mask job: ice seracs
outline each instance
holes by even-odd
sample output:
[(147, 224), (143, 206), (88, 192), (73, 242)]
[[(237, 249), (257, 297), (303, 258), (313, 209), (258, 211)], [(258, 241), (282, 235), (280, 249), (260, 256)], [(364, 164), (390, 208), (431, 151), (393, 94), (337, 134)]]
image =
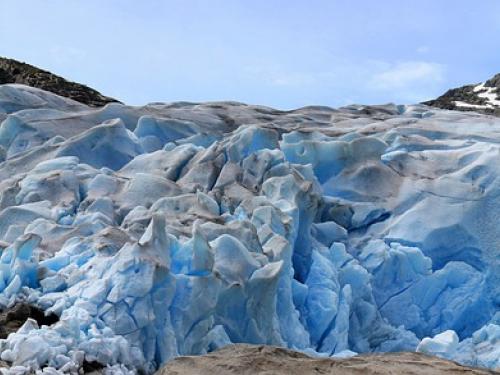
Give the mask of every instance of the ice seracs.
[(141, 370), (150, 373), (175, 356), (209, 352), (231, 343), (273, 344), (325, 356), (346, 356), (355, 353), (418, 350), (477, 366), (500, 367), (499, 336), (500, 273), (498, 212), (500, 119), (476, 114), (433, 110), (423, 106), (353, 106), (337, 109), (312, 107), (286, 112), (238, 103), (174, 103), (135, 107), (113, 104), (95, 110), (41, 91), (14, 85), (0, 87), (0, 104), (4, 112), (0, 133), (5, 159), (0, 165), (0, 244), (4, 244), (0, 261), (0, 304), (4, 308), (23, 300), (61, 317), (57, 323), (41, 327), (29, 320), (19, 331), (0, 341), (0, 358), (14, 366), (10, 371), (75, 372), (86, 362), (97, 361), (117, 372)]

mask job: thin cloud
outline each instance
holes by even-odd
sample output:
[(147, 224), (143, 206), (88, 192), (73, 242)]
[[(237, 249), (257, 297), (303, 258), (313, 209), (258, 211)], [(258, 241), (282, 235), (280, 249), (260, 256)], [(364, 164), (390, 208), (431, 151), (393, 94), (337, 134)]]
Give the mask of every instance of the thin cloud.
[(66, 46), (56, 45), (49, 48), (49, 53), (52, 61), (60, 65), (65, 64), (71, 63), (75, 61), (78, 61), (86, 57), (86, 52), (82, 49)]
[(374, 75), (369, 82), (372, 88), (380, 90), (405, 90), (414, 87), (421, 87), (427, 85), (435, 85), (444, 81), (445, 73), (446, 70), (444, 65), (436, 63), (423, 61), (408, 61), (406, 62), (400, 62), (393, 64), (385, 70)]
[(265, 82), (271, 86), (280, 87), (302, 87), (317, 84), (323, 73), (317, 72), (297, 71), (286, 65), (268, 62), (258, 62), (250, 66), (245, 66), (244, 71), (250, 79)]
[(423, 46), (419, 46), (416, 50), (417, 53), (421, 54), (425, 54), (429, 52), (430, 51), (430, 47), (426, 45), (421, 45)]
[[(302, 102), (308, 98), (310, 103), (324, 102), (335, 106), (353, 103), (363, 103), (368, 104), (392, 102), (401, 103), (416, 103), (430, 99), (442, 93), (446, 74), (446, 66), (428, 61), (388, 61), (371, 59), (359, 60), (338, 59), (330, 62), (327, 70), (316, 70), (312, 69), (299, 71), (295, 70), (293, 66), (270, 62), (259, 62), (245, 68), (245, 72), (254, 82), (258, 82), (272, 90), (277, 95), (286, 95), (293, 90), (300, 89)], [(316, 92), (323, 93), (322, 99), (318, 99), (314, 96)]]

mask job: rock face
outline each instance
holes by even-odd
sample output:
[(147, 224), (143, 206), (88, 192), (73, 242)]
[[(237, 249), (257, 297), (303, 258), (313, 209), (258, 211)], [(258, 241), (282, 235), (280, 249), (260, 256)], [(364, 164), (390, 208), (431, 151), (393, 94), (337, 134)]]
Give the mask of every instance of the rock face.
[(84, 85), (68, 81), (61, 77), (28, 64), (14, 60), (0, 57), (0, 84), (6, 84), (13, 83), (22, 84), (52, 92), (58, 95), (69, 98), (84, 104), (95, 107), (103, 106), (108, 103), (118, 101), (114, 99), (104, 96), (95, 90)]
[(460, 375), (464, 374), (479, 375), (492, 375), (496, 372), (464, 367), (453, 362), (417, 353), (390, 353), (382, 355), (367, 355), (342, 359), (322, 358), (313, 358), (301, 353), (276, 347), (268, 346), (234, 345), (203, 356), (181, 357), (175, 359), (162, 368), (156, 375), (266, 375), (308, 375), (312, 374), (335, 375), (357, 375), (361, 374), (370, 375), (390, 374), (421, 375)]
[(419, 350), (465, 364), (496, 369), (500, 366), (500, 258), (498, 254), (500, 199), (500, 119), (472, 112), (445, 111), (426, 106), (352, 106), (335, 109), (317, 106), (286, 111), (234, 102), (153, 104), (134, 108), (114, 102), (96, 109), (40, 89), (17, 84), (0, 85), (0, 248), (0, 308), (8, 309), (23, 300), (60, 319), (49, 326), (29, 318), (17, 331), (0, 342), (0, 360), (7, 362), (19, 373), (43, 369), (48, 373), (68, 373), (108, 365), (114, 373), (141, 371), (150, 374), (178, 356), (205, 354), (236, 342), (288, 347), (323, 356)]
[(474, 85), (468, 85), (461, 87), (448, 90), (446, 93), (434, 100), (432, 100), (422, 103), (424, 104), (439, 108), (451, 110), (472, 111), (500, 116), (500, 74), (498, 74), (485, 82)]

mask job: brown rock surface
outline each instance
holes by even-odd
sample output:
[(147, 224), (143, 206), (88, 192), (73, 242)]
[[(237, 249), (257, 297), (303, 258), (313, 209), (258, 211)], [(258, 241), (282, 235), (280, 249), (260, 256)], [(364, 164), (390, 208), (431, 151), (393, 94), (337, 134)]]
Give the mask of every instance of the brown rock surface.
[(212, 375), (304, 375), (309, 374), (352, 375), (356, 374), (369, 375), (381, 374), (402, 375), (451, 375), (460, 374), (475, 375), (498, 374), (498, 372), (461, 366), (453, 362), (419, 353), (389, 353), (373, 355), (363, 355), (345, 359), (313, 358), (301, 353), (286, 349), (269, 346), (256, 346), (239, 344), (226, 347), (218, 351), (202, 356), (192, 356), (180, 357), (173, 360), (155, 374), (160, 375)]

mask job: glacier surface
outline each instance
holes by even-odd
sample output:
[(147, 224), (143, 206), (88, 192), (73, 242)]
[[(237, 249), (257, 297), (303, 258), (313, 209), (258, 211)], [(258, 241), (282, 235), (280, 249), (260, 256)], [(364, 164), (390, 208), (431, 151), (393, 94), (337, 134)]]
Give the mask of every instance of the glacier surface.
[(114, 103), (97, 110), (50, 93), (20, 85), (0, 85), (0, 308), (7, 308), (22, 300), (61, 317), (56, 324), (41, 327), (31, 319), (0, 343), (0, 359), (11, 364), (10, 372), (76, 373), (85, 361), (106, 364), (111, 372), (151, 372), (178, 355), (206, 353), (231, 343), (273, 344), (325, 356), (347, 356), (356, 353), (418, 350), (475, 366), (500, 368), (500, 119), (480, 114), (438, 110), (423, 106), (351, 106), (338, 109), (312, 106), (288, 112), (231, 102), (152, 104), (137, 108)]

